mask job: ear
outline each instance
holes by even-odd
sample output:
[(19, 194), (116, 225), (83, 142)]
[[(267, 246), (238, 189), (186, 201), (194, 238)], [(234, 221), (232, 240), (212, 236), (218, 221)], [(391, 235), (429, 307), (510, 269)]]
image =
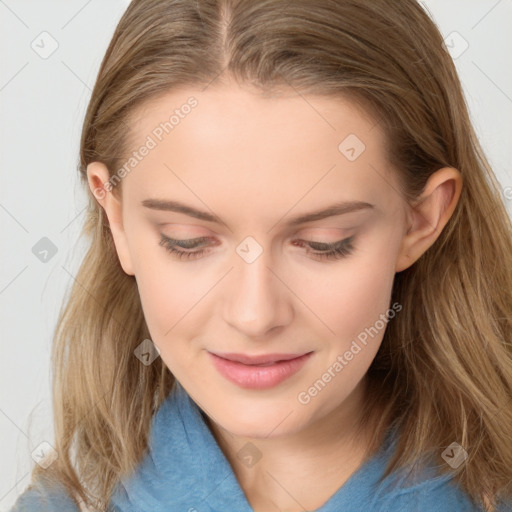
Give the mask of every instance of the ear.
[(402, 244), (397, 259), (396, 272), (399, 272), (411, 266), (436, 240), (453, 213), (460, 197), (462, 186), (462, 177), (457, 169), (449, 167), (444, 167), (432, 174), (426, 184), (421, 196), (410, 207), (408, 211), (408, 229), (402, 240)]
[(118, 256), (122, 267), (126, 274), (130, 275), (134, 275), (133, 266), (126, 235), (123, 227), (122, 210), (122, 206), (121, 202), (112, 192), (112, 185), (109, 180), (110, 177), (106, 166), (100, 162), (91, 162), (87, 167), (87, 174), (89, 186), (93, 194), (105, 211), (108, 218), (110, 228)]

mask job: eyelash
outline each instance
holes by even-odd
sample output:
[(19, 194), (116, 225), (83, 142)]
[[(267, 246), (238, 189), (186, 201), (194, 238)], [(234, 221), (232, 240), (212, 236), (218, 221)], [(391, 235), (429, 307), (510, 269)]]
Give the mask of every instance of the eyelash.
[[(328, 250), (322, 252), (307, 250), (306, 253), (311, 253), (322, 260), (338, 260), (352, 254), (354, 249), (352, 242), (354, 237), (353, 236), (346, 239), (332, 243), (311, 242), (299, 241), (296, 245), (304, 246), (305, 243), (309, 246), (326, 246)], [(208, 251), (204, 248), (196, 251), (183, 251), (177, 248), (179, 243), (197, 246), (204, 242), (208, 241), (208, 237), (202, 237), (194, 239), (184, 240), (175, 240), (164, 235), (161, 235), (161, 239), (159, 245), (163, 246), (168, 252), (176, 256), (181, 260), (186, 259), (198, 258)]]

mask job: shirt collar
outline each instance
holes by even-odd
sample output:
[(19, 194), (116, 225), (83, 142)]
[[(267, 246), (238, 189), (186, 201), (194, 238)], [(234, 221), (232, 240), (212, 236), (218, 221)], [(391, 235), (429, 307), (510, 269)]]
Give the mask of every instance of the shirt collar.
[(132, 475), (121, 480), (112, 497), (112, 504), (120, 511), (149, 511), (153, 512), (173, 510), (180, 510), (192, 512), (236, 510), (240, 512), (253, 512), (238, 482), (230, 465), (201, 415), (201, 410), (189, 396), (177, 379), (171, 391), (154, 416), (152, 422), (148, 453)]
[[(186, 512), (223, 512), (227, 511), (253, 512), (238, 482), (230, 465), (206, 423), (197, 404), (192, 400), (177, 379), (171, 391), (153, 417), (148, 452), (133, 474), (121, 480), (117, 486), (111, 500), (114, 510), (124, 512), (155, 512), (173, 510), (182, 510)], [(330, 512), (358, 510), (357, 506), (375, 500), (377, 479), (383, 472), (396, 441), (389, 433), (379, 452), (360, 467), (317, 512)]]

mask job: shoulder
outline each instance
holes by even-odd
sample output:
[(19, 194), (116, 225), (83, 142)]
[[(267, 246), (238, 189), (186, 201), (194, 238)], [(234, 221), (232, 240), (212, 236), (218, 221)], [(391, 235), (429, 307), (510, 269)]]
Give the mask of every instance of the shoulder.
[(409, 511), (414, 510), (418, 512), (450, 512), (454, 511), (475, 512), (483, 512), (483, 509), (474, 504), (468, 495), (460, 489), (448, 481), (437, 483), (427, 483), (410, 488), (396, 493), (392, 498), (396, 506), (395, 511)]
[[(460, 487), (456, 483), (451, 475), (437, 475), (422, 479), (413, 484), (405, 484), (402, 478), (390, 485), (388, 480), (384, 490), (382, 487), (376, 502), (377, 510), (392, 510), (396, 512), (451, 512), (455, 511), (464, 512), (484, 512), (484, 509), (473, 502), (468, 494)], [(502, 511), (497, 508), (496, 512)]]
[[(397, 431), (392, 431), (386, 438), (378, 455), (379, 463), (376, 467), (381, 478), (373, 487), (372, 505), (375, 507), (370, 510), (401, 512), (484, 512), (483, 508), (477, 505), (470, 496), (458, 483), (455, 477), (455, 473), (443, 471), (434, 457), (424, 456), (414, 464), (396, 469), (384, 478), (384, 469), (397, 449), (399, 438)], [(494, 512), (502, 512), (500, 508)]]
[(10, 512), (81, 512), (80, 508), (61, 485), (49, 485), (39, 482), (29, 486), (18, 498)]
[[(428, 482), (395, 494), (390, 502), (394, 503), (393, 508), (388, 509), (397, 512), (409, 512), (413, 510), (417, 512), (453, 512), (454, 510), (464, 512), (512, 512), (512, 501), (499, 501), (494, 508), (485, 509), (472, 501), (467, 493), (457, 486), (450, 480), (440, 480), (437, 482)], [(485, 500), (487, 508), (489, 501)]]

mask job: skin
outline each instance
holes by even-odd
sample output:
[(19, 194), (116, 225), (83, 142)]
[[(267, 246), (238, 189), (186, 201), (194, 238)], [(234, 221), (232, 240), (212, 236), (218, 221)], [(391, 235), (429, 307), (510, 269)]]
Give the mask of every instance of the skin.
[[(148, 327), (166, 365), (207, 415), (207, 423), (226, 456), (251, 506), (258, 511), (311, 511), (322, 506), (361, 465), (372, 431), (355, 437), (354, 424), (362, 405), (365, 375), (382, 341), (384, 328), (306, 405), (296, 398), (318, 380), (365, 328), (371, 327), (389, 308), (394, 274), (411, 266), (435, 241), (455, 209), (463, 182), (457, 169), (443, 167), (432, 175), (417, 203), (409, 205), (399, 193), (396, 174), (385, 159), (386, 137), (372, 119), (347, 100), (297, 94), (292, 89), (286, 97), (263, 98), (246, 87), (228, 83), (215, 88), (174, 90), (140, 108), (130, 123), (136, 150), (151, 132), (193, 94), (199, 104), (123, 178), (121, 201), (110, 192), (97, 191), (110, 177), (104, 163), (92, 162), (87, 170), (90, 187), (107, 214), (122, 269), (136, 278)], [(244, 389), (226, 380), (213, 366), (206, 350), (252, 354), (315, 352), (304, 367), (296, 374), (270, 390)], [(290, 217), (320, 209), (340, 200), (369, 202), (375, 207), (292, 227), (286, 225)], [(205, 254), (196, 259), (180, 260), (159, 244), (161, 234), (184, 240), (203, 236), (212, 237)], [(145, 209), (140, 202), (148, 198), (172, 199), (219, 216), (225, 224), (215, 224), (178, 213)], [(322, 248), (293, 245), (293, 241), (335, 242), (354, 235), (352, 253), (337, 260), (321, 260), (313, 254)], [(349, 161), (337, 147), (350, 134), (355, 134), (367, 147), (355, 161)], [(235, 250), (247, 236), (252, 236), (264, 251), (249, 264)], [(249, 440), (262, 458), (250, 468), (236, 454)]]

